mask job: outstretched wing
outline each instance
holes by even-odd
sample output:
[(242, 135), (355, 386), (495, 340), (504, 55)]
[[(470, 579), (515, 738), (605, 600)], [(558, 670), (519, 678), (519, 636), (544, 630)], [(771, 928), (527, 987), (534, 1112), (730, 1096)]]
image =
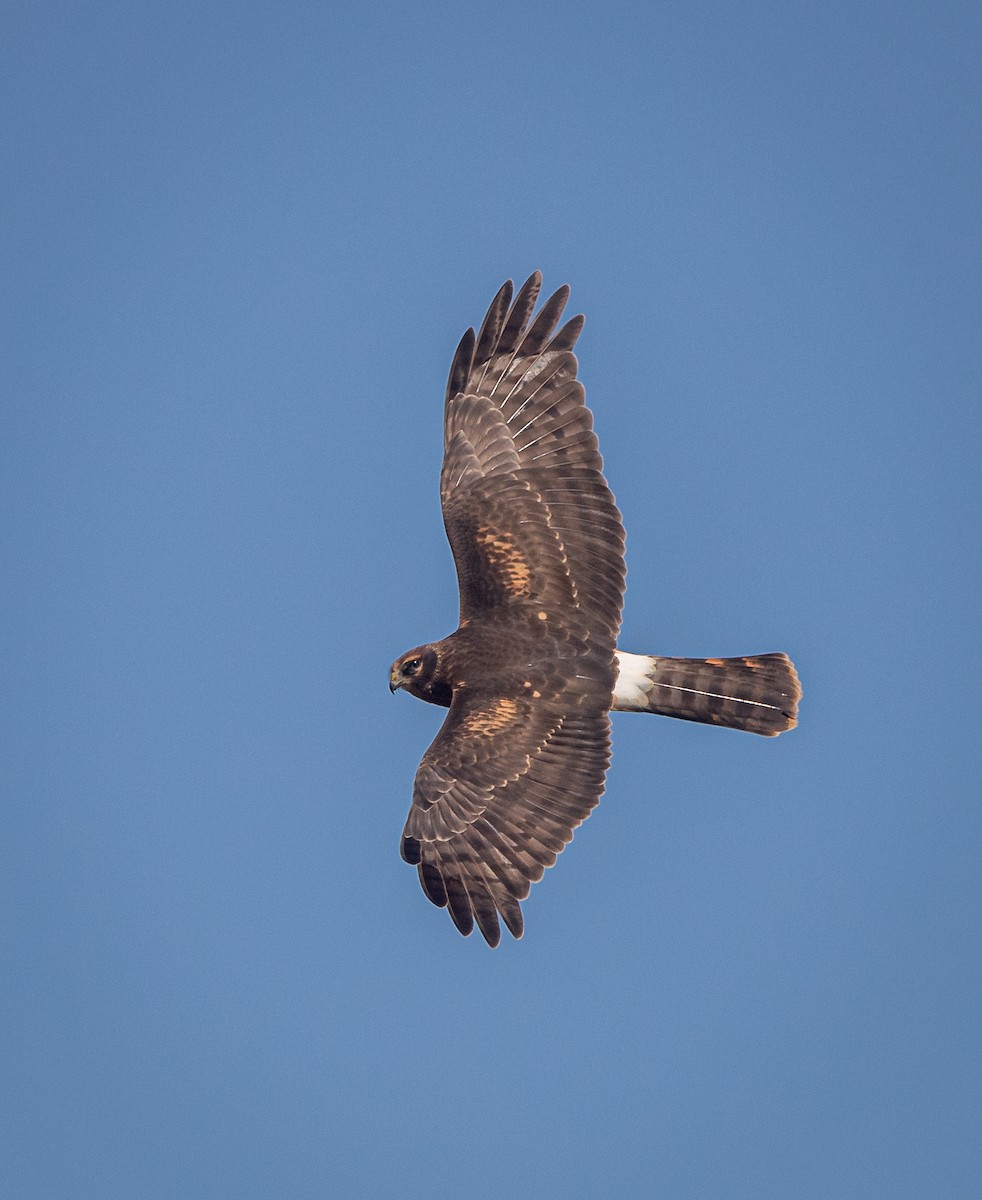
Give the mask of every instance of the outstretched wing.
[(566, 286), (558, 290), (529, 323), (542, 282), (538, 271), (521, 288), (513, 301), (510, 280), (498, 292), (476, 337), (471, 329), (464, 335), (453, 360), (445, 404), (445, 450), (441, 481), (443, 514), (458, 573), (462, 623), (507, 606), (540, 605), (563, 627), (589, 636), (601, 657), (612, 658), (620, 619), (625, 578), (623, 529), (620, 515), (602, 473), (602, 461), (572, 349), (584, 322), (576, 316), (555, 332), (570, 291)]
[(468, 689), (456, 694), (443, 727), (424, 757), (416, 776), (413, 803), (403, 836), (402, 857), (417, 867), (424, 892), (434, 904), (447, 908), (460, 933), (471, 934), (475, 921), (491, 947), (500, 943), (499, 914), (516, 939), (523, 934), (523, 920), (519, 902), (556, 858), (599, 800), (609, 759), (609, 719), (603, 703), (572, 704), (562, 695), (540, 700), (524, 695), (502, 696)]
[(470, 933), (475, 920), (490, 945), (500, 941), (499, 914), (516, 938), (523, 930), (519, 904), (599, 800), (609, 759), (609, 710), (615, 674), (614, 655), (625, 582), (623, 527), (602, 471), (602, 462), (572, 349), (584, 321), (578, 316), (555, 332), (569, 294), (564, 286), (531, 319), (542, 281), (536, 272), (513, 298), (510, 281), (499, 291), (476, 337), (470, 329), (458, 347), (451, 370), (445, 409), (445, 455), (440, 483), (444, 518), (458, 573), (463, 638), (456, 645), (465, 686), (456, 690), (446, 722), (419, 767), (403, 842), (403, 857), (418, 866), (422, 887), (432, 902), (448, 908), (460, 932)]

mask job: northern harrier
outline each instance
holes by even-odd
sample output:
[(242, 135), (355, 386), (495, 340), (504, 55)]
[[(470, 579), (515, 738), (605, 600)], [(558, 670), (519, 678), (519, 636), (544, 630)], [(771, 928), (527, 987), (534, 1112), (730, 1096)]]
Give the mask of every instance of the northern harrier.
[(390, 668), (390, 690), (402, 689), (450, 711), (420, 764), (402, 843), (402, 858), (417, 866), (423, 890), (434, 904), (447, 908), (460, 933), (468, 936), (475, 922), (491, 947), (500, 941), (499, 915), (516, 939), (524, 932), (520, 904), (599, 801), (610, 756), (610, 710), (641, 711), (720, 725), (770, 736), (795, 726), (800, 687), (794, 667), (784, 654), (702, 660), (634, 655), (616, 649), (625, 580), (624, 535), (619, 512), (602, 473), (602, 462), (572, 350), (584, 322), (578, 315), (555, 331), (570, 292), (564, 285), (532, 319), (542, 280), (535, 272), (512, 300), (511, 280), (499, 290), (477, 335), (467, 330), (454, 356), (446, 394), (441, 494), (444, 522), (459, 576), (460, 627), (446, 639), (405, 652)]

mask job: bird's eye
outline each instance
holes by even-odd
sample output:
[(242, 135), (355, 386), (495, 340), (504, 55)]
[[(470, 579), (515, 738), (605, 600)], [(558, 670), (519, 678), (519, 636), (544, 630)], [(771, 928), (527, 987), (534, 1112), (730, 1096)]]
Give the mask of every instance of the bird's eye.
[(420, 666), (420, 658), (415, 658), (405, 662), (403, 669), (404, 673), (409, 674), (415, 673), (415, 672)]

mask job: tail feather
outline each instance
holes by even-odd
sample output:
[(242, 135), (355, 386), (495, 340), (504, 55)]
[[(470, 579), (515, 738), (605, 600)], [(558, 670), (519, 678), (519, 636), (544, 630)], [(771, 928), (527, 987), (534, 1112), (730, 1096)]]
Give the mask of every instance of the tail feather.
[(611, 708), (623, 711), (640, 711), (729, 727), (768, 736), (773, 736), (796, 726), (801, 687), (794, 666), (784, 653), (774, 653), (748, 657), (695, 659), (633, 655), (617, 651), (619, 672)]

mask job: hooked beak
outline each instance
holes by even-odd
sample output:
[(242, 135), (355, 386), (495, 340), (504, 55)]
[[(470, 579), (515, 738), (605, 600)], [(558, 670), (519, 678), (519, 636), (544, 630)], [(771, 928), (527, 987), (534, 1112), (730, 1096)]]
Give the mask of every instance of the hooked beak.
[(389, 692), (394, 694), (401, 686), (403, 686), (401, 678), (395, 666), (390, 669)]

